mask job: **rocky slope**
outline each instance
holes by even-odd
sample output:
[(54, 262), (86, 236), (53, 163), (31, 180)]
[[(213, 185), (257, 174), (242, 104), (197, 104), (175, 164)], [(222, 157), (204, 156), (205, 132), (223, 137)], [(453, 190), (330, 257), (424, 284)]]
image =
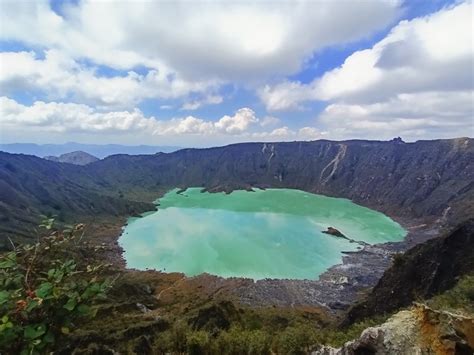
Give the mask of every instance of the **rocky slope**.
[(82, 151), (76, 151), (67, 153), (57, 156), (45, 156), (44, 159), (57, 162), (73, 164), (78, 165), (86, 165), (95, 162), (99, 160), (98, 158), (92, 155)]
[(365, 300), (351, 309), (343, 323), (351, 324), (365, 318), (394, 311), (402, 307), (408, 306), (415, 300), (420, 298), (425, 299), (442, 292), (453, 287), (460, 276), (474, 273), (474, 219), (472, 219), (441, 238), (432, 239), (409, 250), (403, 255), (396, 257), (392, 266), (384, 273), (382, 277)]
[[(474, 214), (474, 139), (460, 138), (448, 140), (420, 141), (415, 143), (366, 141), (345, 141), (341, 142), (323, 141), (279, 143), (247, 143), (207, 149), (185, 149), (173, 153), (137, 156), (117, 155), (75, 169), (27, 156), (0, 153), (0, 182), (4, 184), (1, 202), (5, 207), (18, 203), (4, 195), (17, 195), (26, 189), (33, 193), (29, 185), (36, 184), (39, 191), (52, 181), (57, 190), (69, 189), (73, 196), (62, 195), (57, 197), (57, 202), (66, 203), (76, 197), (87, 200), (86, 204), (97, 203), (97, 197), (87, 195), (91, 193), (127, 200), (150, 202), (157, 198), (158, 193), (173, 187), (202, 186), (212, 191), (248, 188), (253, 186), (297, 188), (316, 193), (346, 198), (396, 217), (439, 219), (447, 221), (452, 225)], [(28, 196), (23, 196), (24, 201), (28, 201)], [(94, 215), (97, 210), (88, 210)]]
[[(158, 186), (167, 187), (178, 185), (182, 187), (202, 186), (212, 191), (231, 191), (238, 188), (248, 188), (252, 186), (296, 188), (332, 196), (349, 198), (358, 203), (384, 212), (394, 216), (416, 218), (420, 217), (445, 218), (454, 223), (474, 214), (473, 204), (468, 202), (474, 201), (474, 140), (467, 138), (449, 140), (421, 141), (415, 143), (366, 141), (347, 141), (339, 142), (325, 141), (278, 143), (247, 143), (207, 149), (185, 149), (174, 153), (149, 156), (113, 156), (85, 167), (89, 173), (98, 175), (112, 186), (118, 182), (128, 190), (140, 185), (152, 190)], [(141, 198), (150, 198), (145, 193)]]
[(386, 322), (379, 326), (366, 328), (359, 338), (348, 342), (342, 348), (323, 347), (311, 354), (316, 355), (338, 355), (377, 354), (381, 355), (390, 354), (404, 354), (469, 355), (474, 352), (474, 320), (470, 317), (445, 311), (436, 311), (420, 303), (407, 310), (401, 311), (393, 316)]

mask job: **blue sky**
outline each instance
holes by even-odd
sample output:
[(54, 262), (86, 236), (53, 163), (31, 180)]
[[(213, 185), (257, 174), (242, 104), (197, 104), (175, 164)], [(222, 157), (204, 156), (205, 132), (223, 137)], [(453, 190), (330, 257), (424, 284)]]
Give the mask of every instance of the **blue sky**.
[(398, 135), (408, 141), (473, 135), (473, 72), (472, 3), (468, 1), (357, 1), (161, 2), (133, 2), (53, 1), (23, 2), (2, 0), (1, 5), (0, 52), (0, 140), (4, 143), (16, 142), (57, 143), (75, 140), (86, 143), (167, 144), (186, 146), (209, 146), (244, 141), (269, 141), (325, 139), (389, 139)]

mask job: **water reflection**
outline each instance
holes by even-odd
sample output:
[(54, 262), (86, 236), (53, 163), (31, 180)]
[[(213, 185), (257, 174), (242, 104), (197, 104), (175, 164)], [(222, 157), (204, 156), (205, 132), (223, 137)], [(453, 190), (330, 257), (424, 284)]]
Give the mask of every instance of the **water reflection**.
[(189, 189), (185, 196), (170, 192), (160, 202), (160, 210), (145, 217), (130, 221), (120, 240), (128, 266), (140, 269), (153, 268), (162, 270), (183, 272), (190, 276), (206, 272), (226, 277), (241, 276), (257, 279), (269, 277), (278, 278), (314, 279), (332, 265), (341, 262), (341, 251), (356, 250), (358, 245), (320, 232), (329, 226), (335, 226), (352, 238), (372, 243), (381, 241), (401, 239), (405, 233), (403, 229), (384, 215), (356, 205), (347, 200), (334, 199), (293, 190), (272, 190), (253, 192), (238, 191), (230, 195), (201, 193), (199, 189)]

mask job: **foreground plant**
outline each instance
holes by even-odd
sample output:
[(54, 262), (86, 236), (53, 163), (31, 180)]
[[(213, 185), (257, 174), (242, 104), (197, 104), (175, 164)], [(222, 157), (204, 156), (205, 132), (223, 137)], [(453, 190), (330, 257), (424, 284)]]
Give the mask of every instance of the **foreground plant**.
[(28, 354), (42, 353), (54, 349), (59, 339), (73, 331), (77, 321), (95, 316), (96, 310), (94, 303), (99, 299), (104, 298), (107, 290), (110, 286), (110, 280), (99, 280), (98, 273), (105, 265), (88, 265), (79, 257), (78, 247), (83, 235), (84, 225), (79, 224), (62, 231), (54, 230), (54, 219), (49, 218), (41, 225), (48, 233), (34, 245), (14, 246), (14, 250), (0, 256), (0, 352)]

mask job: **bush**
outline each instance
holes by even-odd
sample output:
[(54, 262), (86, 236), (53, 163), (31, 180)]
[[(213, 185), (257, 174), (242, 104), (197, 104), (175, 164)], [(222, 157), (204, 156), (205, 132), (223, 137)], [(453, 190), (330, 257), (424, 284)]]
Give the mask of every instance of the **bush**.
[(316, 329), (313, 328), (306, 325), (296, 325), (298, 326), (289, 327), (284, 331), (278, 335), (279, 336), (275, 339), (276, 343), (275, 346), (277, 353), (282, 354), (294, 355), (305, 354), (310, 353), (313, 349), (313, 348), (317, 343), (317, 338)]
[(85, 226), (76, 225), (65, 231), (56, 231), (53, 227), (54, 219), (50, 218), (42, 225), (50, 234), (34, 245), (18, 246), (12, 251), (0, 256), (0, 352), (20, 354), (29, 354), (44, 353), (53, 349), (61, 337), (65, 337), (74, 330), (75, 322), (83, 318), (95, 316), (94, 301), (105, 296), (106, 291), (110, 285), (109, 281), (99, 281), (98, 276), (101, 266), (87, 265), (84, 269), (80, 269), (74, 259), (66, 257), (76, 245), (76, 235), (81, 234)]
[(188, 334), (186, 339), (187, 347), (187, 353), (193, 355), (208, 354), (210, 350), (210, 342), (208, 333), (204, 331), (195, 331)]
[(245, 330), (235, 327), (227, 331), (222, 331), (215, 341), (214, 346), (214, 353), (219, 354), (225, 354), (260, 355), (269, 354), (271, 347), (271, 338), (269, 334), (259, 330)]
[(248, 355), (270, 354), (271, 346), (271, 338), (269, 334), (260, 330), (257, 330), (249, 332), (248, 337)]

